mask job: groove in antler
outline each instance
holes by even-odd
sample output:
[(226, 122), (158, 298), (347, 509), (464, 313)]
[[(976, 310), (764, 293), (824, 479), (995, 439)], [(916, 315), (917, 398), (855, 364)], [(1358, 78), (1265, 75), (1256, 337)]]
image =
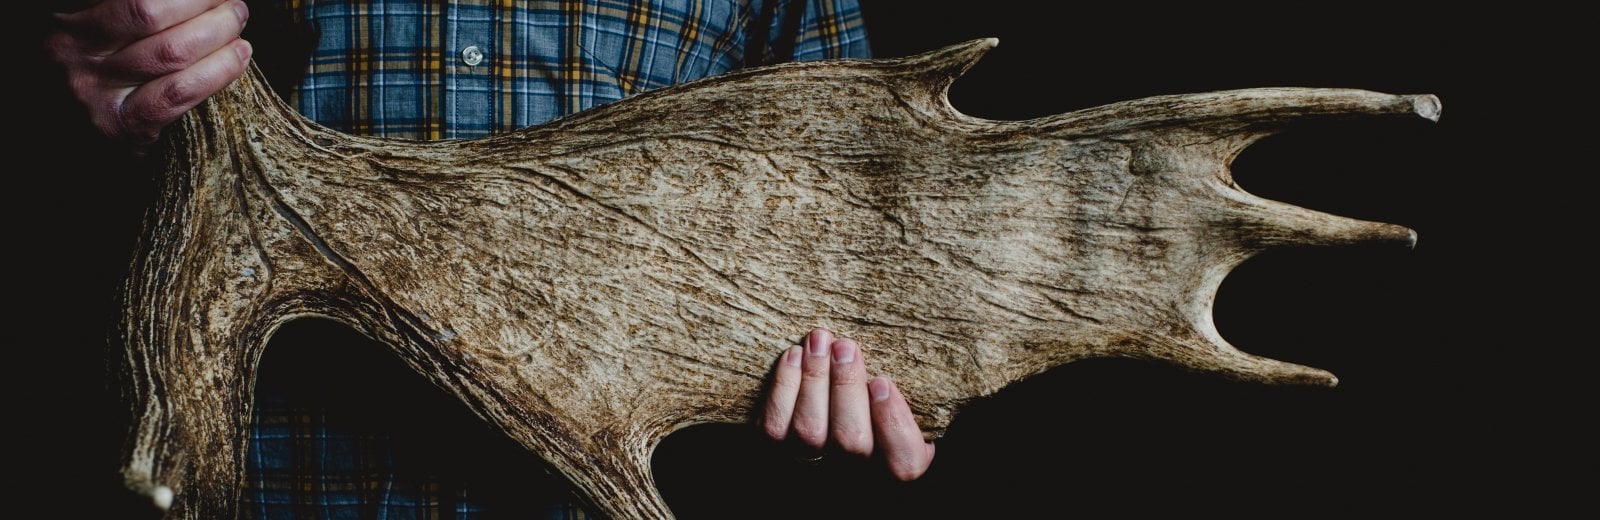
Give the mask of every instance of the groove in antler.
[(649, 473), (649, 452), (667, 432), (698, 422), (747, 420), (772, 360), (806, 330), (823, 325), (860, 340), (872, 371), (895, 375), (926, 432), (937, 437), (961, 405), (1018, 379), (1079, 358), (1114, 356), (1161, 360), (1189, 369), (1268, 383), (1333, 385), (1327, 372), (1244, 354), (1223, 341), (1210, 321), (1213, 296), (1229, 269), (1266, 246), (1291, 243), (1343, 244), (1400, 238), (1402, 228), (1343, 219), (1256, 198), (1235, 187), (1226, 168), (1238, 150), (1289, 121), (1312, 117), (1437, 113), (1437, 100), (1348, 90), (1268, 89), (1151, 98), (1031, 121), (995, 122), (963, 116), (950, 107), (944, 92), (994, 41), (981, 40), (902, 60), (795, 64), (752, 70), (657, 91), (520, 132), (481, 140), (420, 143), (343, 136), (302, 119), (274, 97), (254, 71), (189, 115), (175, 131), (166, 195), (151, 216), (129, 288), (124, 329), (130, 390), (137, 419), (129, 442), (128, 482), (154, 499), (171, 494), (170, 518), (229, 517), (240, 481), (254, 371), (264, 341), (280, 323), (302, 315), (339, 319), (390, 345), (406, 363), (562, 472), (604, 513), (616, 519), (669, 517)]

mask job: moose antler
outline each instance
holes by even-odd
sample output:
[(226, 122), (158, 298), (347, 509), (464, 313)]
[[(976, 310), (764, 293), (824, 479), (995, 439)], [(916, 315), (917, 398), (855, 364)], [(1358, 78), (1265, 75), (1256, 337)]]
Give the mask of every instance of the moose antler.
[(405, 362), (565, 474), (594, 505), (613, 518), (670, 518), (651, 478), (648, 456), (661, 438), (686, 424), (747, 421), (771, 363), (806, 330), (823, 325), (859, 339), (874, 370), (895, 375), (925, 431), (937, 437), (964, 402), (1073, 359), (1110, 356), (1152, 359), (1247, 381), (1332, 386), (1337, 380), (1325, 371), (1243, 354), (1218, 336), (1210, 310), (1218, 284), (1234, 266), (1264, 248), (1289, 244), (1414, 243), (1407, 228), (1336, 217), (1251, 196), (1233, 183), (1227, 165), (1242, 148), (1291, 122), (1310, 118), (1440, 113), (1438, 99), (1350, 90), (1263, 89), (1149, 98), (1018, 123), (980, 120), (955, 112), (945, 96), (948, 85), (997, 42), (977, 40), (907, 59), (796, 64), (750, 70), (649, 93), (526, 131), (471, 141), (407, 142), (346, 136), (305, 121), (274, 96), (254, 70), (190, 114), (170, 134), (170, 165), (126, 292), (124, 365), (135, 416), (125, 471), (127, 483), (170, 509), (169, 518), (232, 518), (242, 475), (256, 366), (267, 338), (287, 320), (314, 314), (341, 320), (388, 344)]

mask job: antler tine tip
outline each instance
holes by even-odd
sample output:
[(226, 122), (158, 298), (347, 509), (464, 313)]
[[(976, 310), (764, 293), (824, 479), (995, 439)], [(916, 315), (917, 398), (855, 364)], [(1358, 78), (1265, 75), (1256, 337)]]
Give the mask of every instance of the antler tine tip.
[(1418, 235), (1416, 231), (1407, 227), (1391, 224), (1376, 224), (1377, 230), (1369, 239), (1358, 241), (1371, 244), (1400, 245), (1410, 250), (1415, 249), (1418, 239)]
[(169, 487), (162, 485), (154, 487), (151, 491), (150, 498), (154, 505), (164, 511), (169, 510), (174, 500), (174, 491)]
[(1302, 369), (1289, 375), (1278, 382), (1284, 384), (1330, 388), (1338, 387), (1340, 381), (1337, 376), (1324, 370), (1307, 367), (1296, 367)]
[(1413, 110), (1416, 114), (1431, 121), (1437, 122), (1442, 112), (1442, 103), (1437, 96), (1430, 94), (1415, 95), (1412, 100)]

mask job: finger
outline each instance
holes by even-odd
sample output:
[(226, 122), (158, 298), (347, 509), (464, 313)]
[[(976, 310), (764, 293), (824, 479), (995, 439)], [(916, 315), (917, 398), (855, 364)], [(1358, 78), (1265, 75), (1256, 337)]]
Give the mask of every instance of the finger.
[(830, 378), (830, 402), (829, 429), (831, 440), (845, 452), (865, 457), (873, 452), (873, 435), (864, 362), (857, 343), (846, 337), (832, 342), (832, 360)]
[(796, 401), (792, 425), (793, 431), (806, 446), (820, 451), (825, 445), (827, 438), (829, 398), (830, 348), (833, 338), (831, 332), (825, 329), (815, 329), (807, 336), (801, 368), (801, 381)]
[(142, 82), (184, 69), (238, 38), (249, 13), (243, 3), (235, 0), (218, 6), (200, 15), (154, 35), (134, 42), (107, 58), (105, 65), (111, 73), (134, 82)]
[(85, 10), (60, 17), (74, 32), (88, 39), (91, 44), (111, 52), (130, 43), (160, 32), (195, 17), (231, 0), (107, 0)]
[(137, 143), (147, 143), (155, 140), (163, 127), (175, 121), (190, 109), (226, 86), (243, 73), (247, 66), (251, 50), (250, 44), (242, 39), (217, 50), (186, 69), (158, 78), (135, 89), (125, 98), (118, 112), (123, 133)]
[(781, 355), (773, 374), (771, 387), (763, 416), (763, 429), (769, 437), (776, 441), (784, 440), (787, 436), (791, 422), (798, 393), (800, 388), (801, 376), (802, 347), (796, 346), (790, 348)]
[(870, 392), (872, 419), (879, 450), (883, 452), (890, 472), (901, 481), (915, 480), (925, 473), (933, 458), (935, 445), (924, 440), (906, 401), (891, 380), (881, 376), (872, 379), (868, 384)]

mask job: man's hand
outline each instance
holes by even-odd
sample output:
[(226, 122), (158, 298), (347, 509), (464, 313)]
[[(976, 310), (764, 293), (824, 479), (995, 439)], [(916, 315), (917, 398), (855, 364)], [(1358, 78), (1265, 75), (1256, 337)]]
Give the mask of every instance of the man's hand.
[(781, 441), (793, 434), (805, 446), (820, 453), (830, 442), (844, 452), (866, 457), (877, 451), (882, 453), (891, 473), (902, 481), (915, 480), (926, 471), (934, 455), (934, 443), (925, 442), (904, 398), (889, 378), (880, 376), (868, 380), (862, 354), (857, 344), (847, 337), (835, 340), (830, 330), (816, 329), (806, 337), (804, 347), (793, 347), (783, 354), (777, 365), (763, 420), (763, 428), (769, 437)]
[(87, 108), (93, 124), (106, 136), (138, 145), (149, 144), (159, 137), (161, 129), (241, 75), (245, 70), (253, 48), (239, 37), (249, 13), (241, 0), (104, 0), (92, 7), (75, 13), (56, 15), (61, 25), (45, 42), (51, 57), (64, 66), (71, 91)]

